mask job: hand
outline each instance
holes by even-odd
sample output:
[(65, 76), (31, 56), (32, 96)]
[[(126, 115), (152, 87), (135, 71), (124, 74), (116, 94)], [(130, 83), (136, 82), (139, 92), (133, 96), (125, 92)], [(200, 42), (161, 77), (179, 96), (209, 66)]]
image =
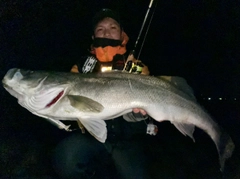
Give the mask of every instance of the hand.
[(144, 64), (142, 62), (143, 66), (141, 74), (145, 75), (149, 75), (150, 73), (148, 67)]
[(131, 55), (129, 55), (126, 63), (129, 61), (133, 61), (134, 63), (141, 62), (142, 64), (143, 65), (141, 74), (145, 75), (149, 75), (150, 73), (148, 67), (139, 60), (135, 59), (132, 53)]
[(140, 113), (144, 116), (148, 114), (147, 113), (145, 110), (138, 108), (134, 108), (133, 111), (133, 113)]

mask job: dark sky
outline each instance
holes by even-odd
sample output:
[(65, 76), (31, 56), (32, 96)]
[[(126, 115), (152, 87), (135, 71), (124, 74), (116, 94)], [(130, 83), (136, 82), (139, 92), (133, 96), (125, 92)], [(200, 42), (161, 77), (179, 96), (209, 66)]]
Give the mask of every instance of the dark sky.
[[(182, 76), (187, 79), (190, 84), (198, 94), (202, 93), (206, 95), (227, 96), (235, 97), (239, 96), (240, 68), (240, 44), (239, 40), (240, 36), (240, 7), (239, 2), (231, 0), (199, 1), (195, 0), (187, 1), (163, 1), (159, 0), (139, 59), (149, 66), (152, 75), (175, 75)], [(26, 68), (37, 70), (55, 70), (68, 71), (71, 67), (81, 56), (86, 54), (91, 42), (91, 19), (97, 10), (104, 7), (111, 8), (119, 12), (124, 29), (130, 37), (128, 47), (129, 51), (133, 48), (139, 32), (150, 1), (130, 0), (107, 0), (103, 1), (95, 0), (57, 0), (51, 1), (45, 0), (33, 1), (27, 0), (23, 1), (17, 0), (15, 1), (1, 1), (1, 25), (0, 34), (1, 42), (0, 47), (2, 64), (1, 71), (2, 76), (8, 69), (13, 67)], [(157, 0), (155, 0), (148, 18), (147, 25), (152, 14)], [(139, 51), (143, 37), (142, 36), (136, 50)]]

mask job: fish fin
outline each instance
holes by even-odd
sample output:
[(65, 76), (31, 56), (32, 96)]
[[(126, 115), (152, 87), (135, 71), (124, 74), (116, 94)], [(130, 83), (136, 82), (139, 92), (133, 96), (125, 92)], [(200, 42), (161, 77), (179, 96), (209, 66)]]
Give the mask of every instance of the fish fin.
[(190, 96), (192, 100), (197, 101), (195, 96), (194, 93), (193, 89), (190, 87), (185, 79), (181, 77), (173, 76), (171, 80), (172, 83), (176, 85), (178, 89), (189, 95), (189, 98)]
[(195, 97), (193, 89), (189, 86), (187, 82), (184, 78), (176, 76), (158, 76), (158, 78), (162, 79), (166, 81), (167, 81), (172, 84), (177, 88), (186, 94), (192, 99), (190, 100), (196, 101), (196, 97)]
[(101, 104), (96, 101), (93, 100), (89, 98), (83, 96), (73, 95), (67, 95), (68, 99), (69, 99), (72, 106), (77, 109), (84, 112), (88, 112), (97, 113), (101, 112), (104, 108)]
[(167, 81), (171, 82), (172, 76), (155, 76), (158, 78), (163, 79)]
[(225, 161), (232, 156), (232, 154), (235, 148), (235, 146), (230, 136), (224, 131), (223, 130), (219, 139), (220, 140), (215, 142), (216, 144), (219, 155), (220, 169), (221, 173), (222, 172), (224, 171)]
[(99, 141), (103, 143), (104, 143), (107, 137), (107, 130), (105, 121), (100, 119), (79, 119), (81, 118), (77, 119), (80, 121), (82, 125), (86, 128), (88, 132), (92, 135)]
[(85, 133), (85, 129), (83, 125), (80, 120), (77, 120), (78, 127), (80, 128), (83, 134)]
[(194, 143), (195, 141), (195, 140), (193, 136), (194, 130), (195, 130), (195, 126), (193, 124), (179, 123), (175, 122), (171, 122), (182, 134), (186, 136), (186, 135), (193, 139)]

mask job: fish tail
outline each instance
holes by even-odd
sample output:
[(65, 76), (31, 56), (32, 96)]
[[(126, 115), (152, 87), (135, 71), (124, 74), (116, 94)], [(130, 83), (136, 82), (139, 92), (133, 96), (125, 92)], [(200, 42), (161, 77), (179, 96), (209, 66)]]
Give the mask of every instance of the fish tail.
[(216, 145), (217, 145), (217, 149), (219, 154), (220, 170), (222, 172), (224, 171), (224, 167), (225, 163), (226, 160), (231, 157), (234, 150), (235, 146), (230, 136), (224, 131), (223, 131), (220, 136), (219, 141)]

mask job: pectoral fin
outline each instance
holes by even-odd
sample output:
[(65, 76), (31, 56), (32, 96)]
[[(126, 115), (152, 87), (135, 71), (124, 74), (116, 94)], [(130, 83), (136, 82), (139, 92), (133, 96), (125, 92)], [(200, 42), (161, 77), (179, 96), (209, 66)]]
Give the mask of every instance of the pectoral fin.
[(79, 119), (80, 123), (86, 128), (88, 132), (92, 135), (99, 141), (103, 143), (104, 143), (107, 137), (107, 130), (105, 121), (100, 119)]
[(194, 130), (195, 130), (195, 126), (193, 124), (189, 124), (183, 123), (172, 122), (172, 123), (182, 134), (186, 136), (186, 135), (192, 138), (195, 143), (195, 140), (193, 136)]
[(69, 95), (67, 96), (70, 101), (71, 105), (75, 108), (81, 111), (85, 112), (89, 112), (98, 113), (102, 111), (104, 107), (99, 103), (98, 102), (86, 97), (82, 96), (73, 95)]
[(77, 120), (78, 127), (80, 128), (83, 134), (85, 133), (85, 129), (83, 125), (80, 120)]

